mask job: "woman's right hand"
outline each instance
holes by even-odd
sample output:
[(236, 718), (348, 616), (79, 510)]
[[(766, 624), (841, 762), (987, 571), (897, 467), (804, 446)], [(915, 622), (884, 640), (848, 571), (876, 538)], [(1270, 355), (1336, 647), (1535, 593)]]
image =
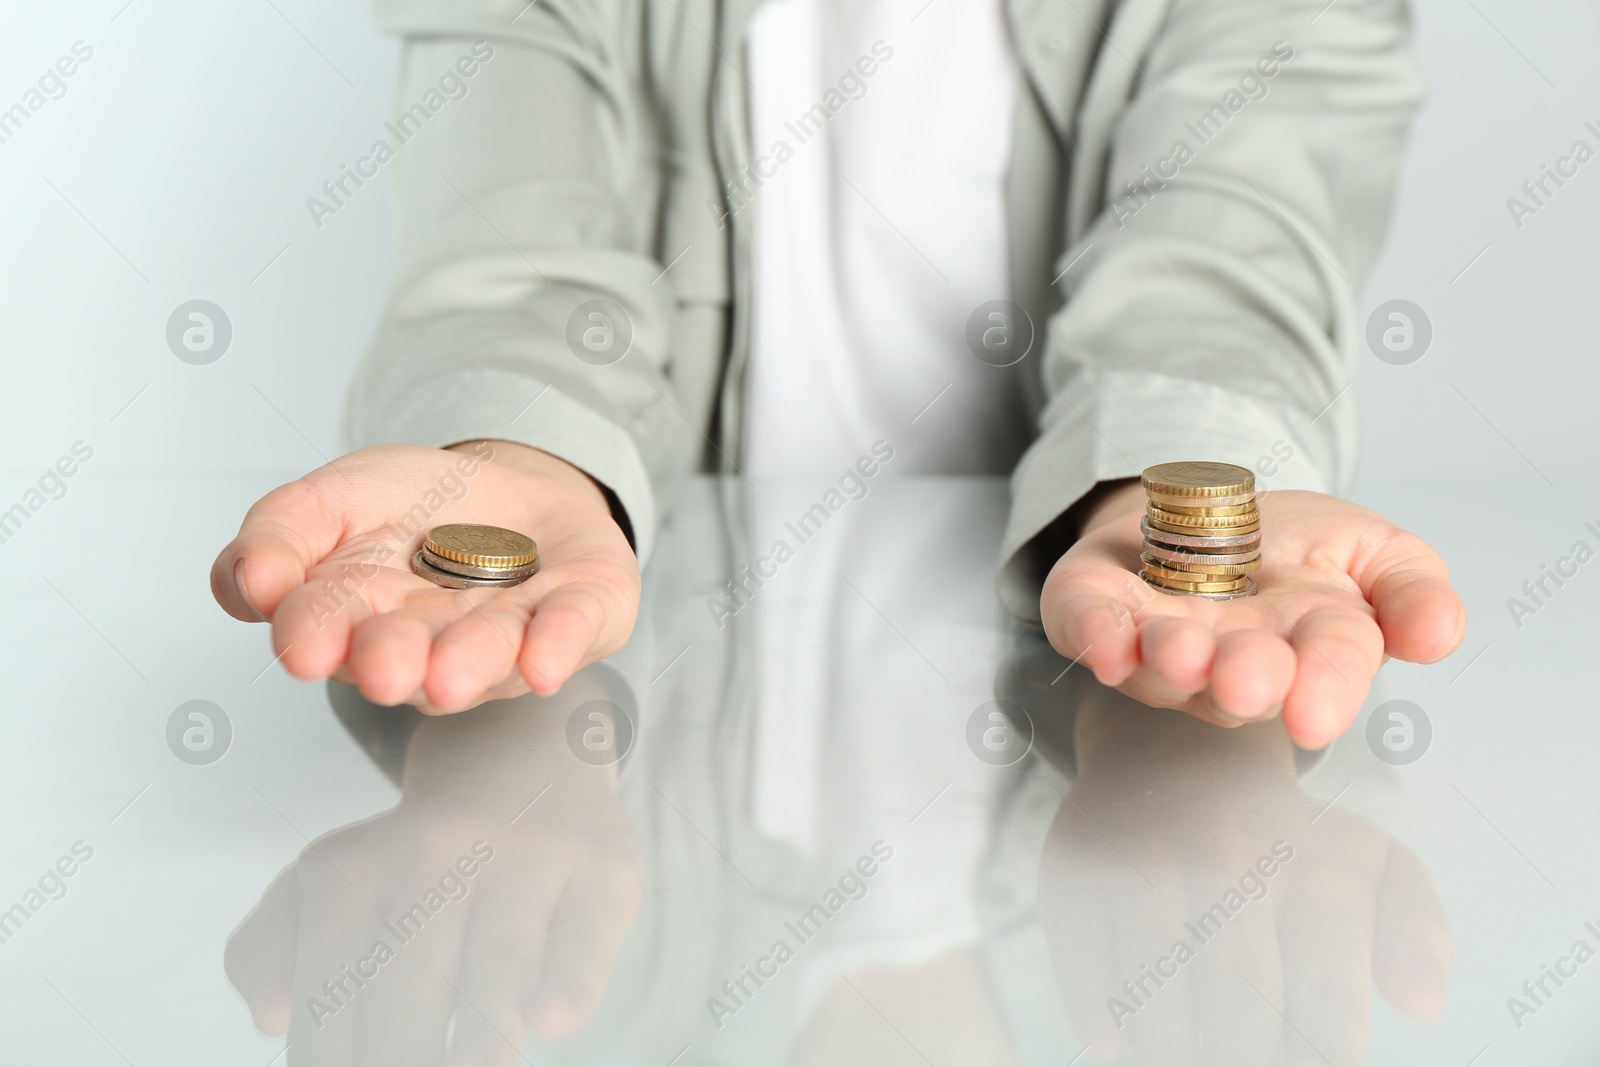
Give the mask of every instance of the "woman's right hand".
[[(639, 563), (599, 487), (580, 470), (542, 451), (505, 441), (476, 441), (441, 449), (386, 444), (359, 450), (270, 492), (248, 511), (238, 535), (220, 552), (211, 571), (212, 594), (229, 614), (246, 621), (271, 621), (273, 648), (291, 674), (303, 679), (334, 678), (356, 684), (368, 699), (386, 705), (410, 703), (431, 714), (447, 713), (529, 692), (550, 696), (580, 667), (618, 651), (637, 618), (640, 589)], [(412, 573), (410, 561), (429, 527), (454, 521), (490, 524), (524, 532), (538, 543), (541, 568), (531, 579), (507, 589), (446, 590)]]

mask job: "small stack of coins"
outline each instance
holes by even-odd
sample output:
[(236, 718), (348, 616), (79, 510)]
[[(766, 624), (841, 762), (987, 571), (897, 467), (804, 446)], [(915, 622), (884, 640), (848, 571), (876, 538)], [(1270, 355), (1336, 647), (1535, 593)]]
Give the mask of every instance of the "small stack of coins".
[(1169, 594), (1198, 596), (1215, 600), (1228, 600), (1255, 594), (1255, 582), (1248, 576), (1260, 567), (1260, 518), (1252, 471), (1232, 464), (1209, 462), (1181, 462), (1155, 465), (1142, 472), (1142, 483), (1147, 495), (1147, 512), (1141, 526), (1144, 537), (1141, 576), (1149, 585)]
[(525, 581), (539, 570), (539, 557), (536, 544), (531, 538), (511, 530), (487, 525), (459, 523), (438, 526), (431, 529), (411, 562), (414, 572), (442, 587), (456, 589), (475, 587), (510, 587)]

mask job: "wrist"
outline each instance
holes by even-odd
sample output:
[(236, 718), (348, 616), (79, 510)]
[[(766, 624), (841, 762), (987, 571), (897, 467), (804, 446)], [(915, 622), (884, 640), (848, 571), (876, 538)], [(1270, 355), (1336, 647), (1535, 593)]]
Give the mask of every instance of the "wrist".
[(1083, 498), (1079, 512), (1081, 519), (1077, 533), (1080, 537), (1103, 525), (1127, 515), (1143, 511), (1145, 507), (1145, 493), (1140, 479), (1135, 478), (1100, 483)]
[(490, 458), (492, 462), (556, 481), (585, 496), (609, 512), (610, 505), (605, 493), (598, 483), (579, 468), (541, 449), (502, 439), (474, 439), (445, 446), (446, 451), (483, 455), (483, 445), (491, 448)]

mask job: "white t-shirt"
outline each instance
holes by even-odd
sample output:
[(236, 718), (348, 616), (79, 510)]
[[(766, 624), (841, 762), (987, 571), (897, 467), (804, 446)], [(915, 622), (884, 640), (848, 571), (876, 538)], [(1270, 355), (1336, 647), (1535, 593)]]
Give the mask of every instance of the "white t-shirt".
[[(742, 467), (762, 489), (750, 497), (753, 543), (797, 542), (786, 524), (815, 503), (813, 487), (780, 484), (785, 477), (840, 475), (882, 439), (894, 448), (883, 474), (1008, 472), (1026, 439), (1012, 375), (977, 359), (966, 344), (966, 322), (978, 305), (1007, 295), (1004, 189), (1015, 95), (1021, 78), (999, 2), (896, 0), (770, 0), (755, 13), (747, 37), (753, 149), (761, 182), (740, 210), (755, 210), (753, 330)], [(987, 639), (992, 620), (963, 619), (940, 633), (940, 662), (971, 665), (974, 676), (951, 677), (937, 695), (906, 685), (907, 679), (936, 680), (842, 578), (867, 583), (863, 595), (883, 599), (875, 580), (918, 589), (916, 578), (945, 567), (951, 544), (987, 539), (1000, 514), (942, 514), (949, 499), (932, 493), (923, 506), (893, 509), (871, 519), (853, 502), (803, 547), (758, 599), (761, 678), (754, 819), (764, 834), (787, 842), (825, 869), (852, 857), (821, 854), (829, 847), (860, 848), (893, 827), (898, 868), (827, 930), (800, 970), (802, 1018), (841, 977), (863, 966), (910, 966), (977, 939), (972, 889), (999, 775), (950, 740), (992, 689), (992, 660), (971, 654)], [(921, 804), (944, 788), (948, 808), (912, 827), (905, 803)], [(923, 622), (960, 598), (929, 584)], [(872, 758), (875, 746), (910, 748), (918, 758), (885, 762)], [(895, 516), (908, 523), (903, 531), (861, 528)], [(989, 581), (969, 567), (949, 581)], [(825, 784), (814, 777), (822, 763), (839, 772)], [(846, 735), (860, 752), (836, 751)]]
[(759, 184), (739, 210), (755, 212), (753, 320), (742, 465), (751, 478), (839, 474), (881, 438), (897, 450), (892, 473), (1008, 473), (1027, 440), (1015, 375), (980, 362), (966, 345), (967, 320), (981, 303), (1008, 296), (1004, 189), (1020, 70), (1000, 3), (951, 0), (770, 0), (753, 15), (747, 38), (752, 147)]

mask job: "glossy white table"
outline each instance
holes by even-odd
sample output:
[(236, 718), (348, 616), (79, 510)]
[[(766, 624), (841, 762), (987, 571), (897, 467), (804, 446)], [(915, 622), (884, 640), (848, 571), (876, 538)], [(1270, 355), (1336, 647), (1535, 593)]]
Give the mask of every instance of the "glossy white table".
[[(1474, 626), (1461, 653), (1431, 669), (1389, 664), (1354, 729), (1324, 754), (1295, 753), (1276, 724), (1225, 732), (1109, 694), (1002, 615), (990, 588), (1005, 488), (991, 480), (879, 480), (792, 553), (734, 615), (710, 607), (741, 561), (758, 561), (827, 485), (763, 485), (758, 504), (738, 483), (696, 482), (679, 502), (648, 572), (641, 624), (629, 648), (547, 700), (526, 698), (439, 720), (367, 705), (345, 687), (298, 683), (271, 662), (264, 629), (231, 622), (208, 600), (205, 569), (247, 504), (281, 476), (161, 478), (91, 472), (4, 547), (5, 776), (0, 781), (0, 1048), (7, 1064), (444, 1064), (450, 1041), (504, 1064), (1280, 1064), (1578, 1065), (1600, 1062), (1600, 961), (1571, 956), (1576, 942), (1600, 951), (1594, 669), (1597, 563), (1584, 567), (1517, 628), (1504, 601), (1587, 532), (1583, 514), (1557, 493), (1509, 497), (1536, 532), (1510, 549), (1494, 530), (1447, 527), (1443, 509), (1474, 487), (1434, 485), (1365, 500), (1439, 543), (1466, 595)], [(1390, 700), (1420, 707), (1430, 727), (1397, 753), (1407, 729)], [(173, 714), (194, 699), (216, 705), (209, 724)], [(570, 1036), (554, 1042), (522, 1031), (525, 1017)]]

